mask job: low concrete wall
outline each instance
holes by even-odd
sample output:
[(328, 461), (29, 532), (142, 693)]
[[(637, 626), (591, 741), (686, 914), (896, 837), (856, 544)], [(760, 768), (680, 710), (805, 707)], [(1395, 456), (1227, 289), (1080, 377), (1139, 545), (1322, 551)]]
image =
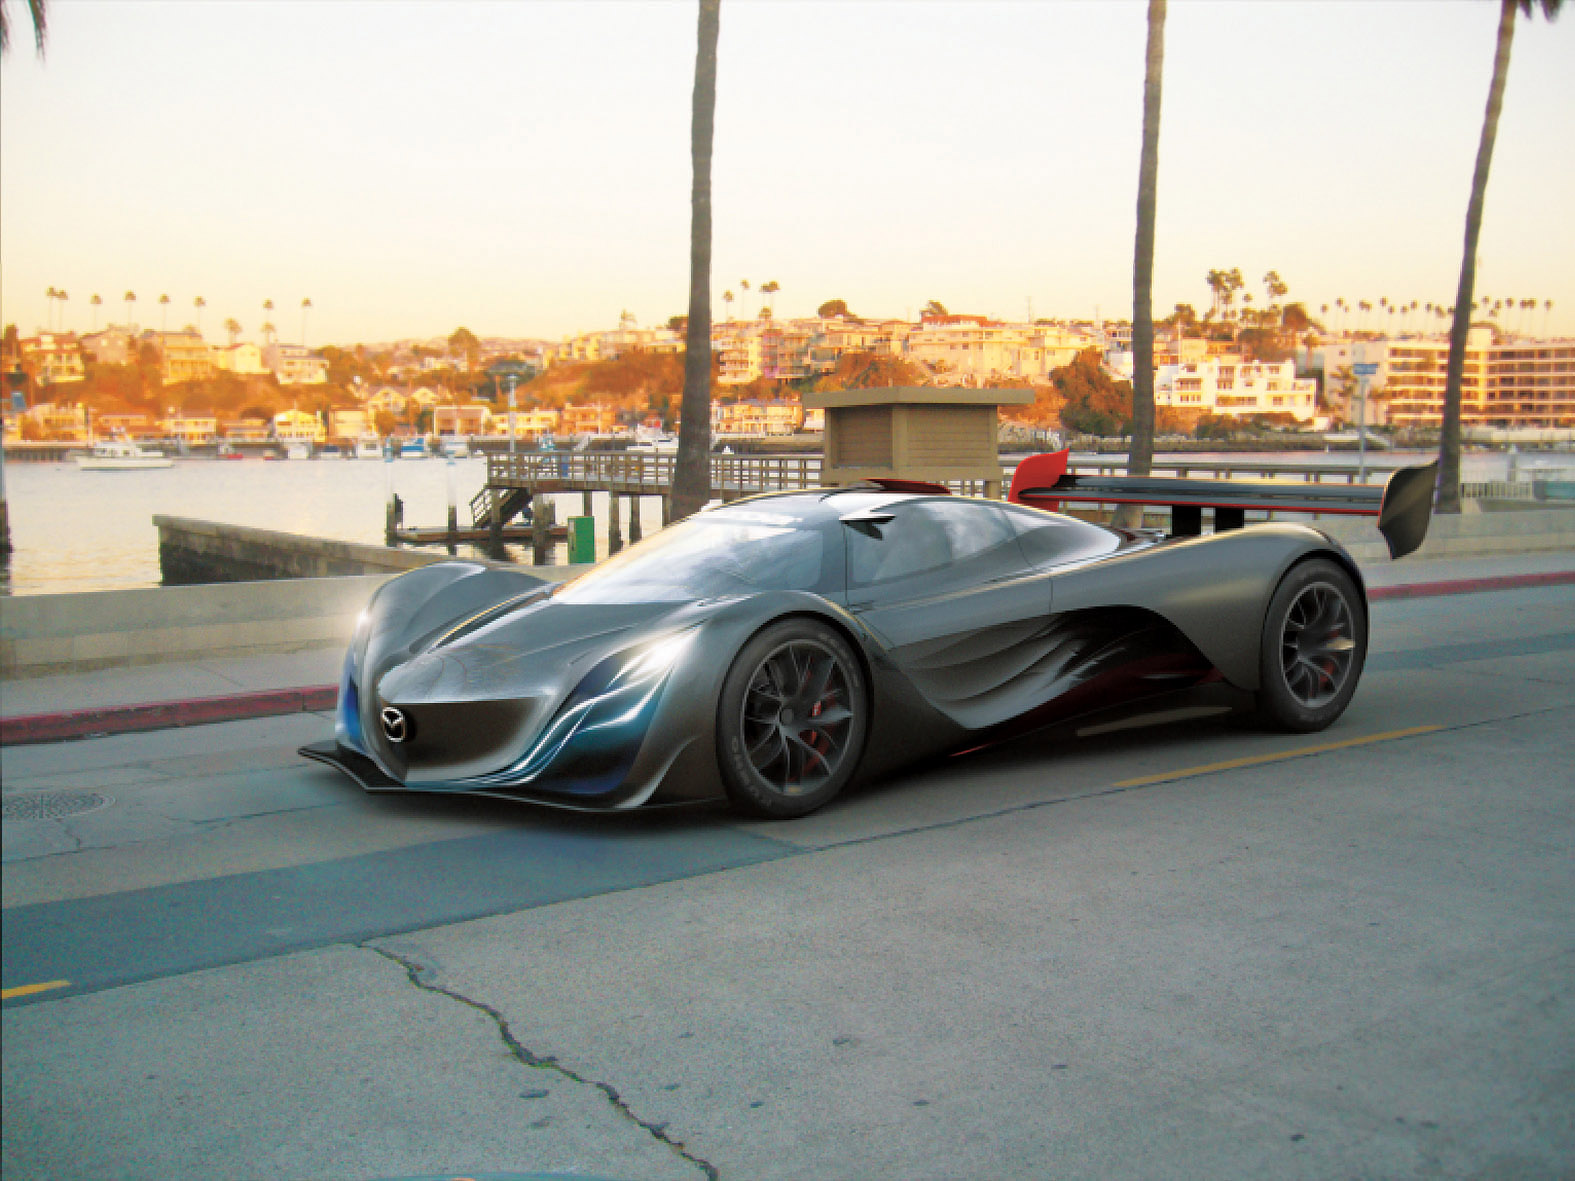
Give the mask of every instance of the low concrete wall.
[[(1540, 508), (1521, 511), (1483, 511), (1473, 502), (1467, 502), (1468, 511), (1456, 516), (1433, 516), (1424, 542), (1414, 556), (1418, 558), (1446, 558), (1557, 551), (1575, 551), (1575, 508)], [(1372, 518), (1324, 516), (1312, 523), (1343, 543), (1358, 560), (1386, 559), (1389, 551)]]
[[(100, 668), (342, 645), (349, 641), (357, 616), (376, 589), (393, 574), (316, 578), (0, 598), (0, 676), (11, 678), (83, 672)], [(529, 571), (549, 580), (561, 580), (583, 571), (586, 567), (541, 567)]]
[(161, 571), (166, 587), (217, 582), (248, 582), (269, 579), (317, 578), (401, 572), (447, 559), (442, 551), (397, 549), (194, 519), (155, 515), (152, 520), (158, 530)]

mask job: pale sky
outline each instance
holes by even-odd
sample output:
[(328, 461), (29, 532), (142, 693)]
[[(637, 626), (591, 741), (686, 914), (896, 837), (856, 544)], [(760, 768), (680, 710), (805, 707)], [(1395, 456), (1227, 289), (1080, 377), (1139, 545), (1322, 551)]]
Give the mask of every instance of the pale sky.
[[(219, 0), (51, 0), (48, 58), (33, 56), (25, 2), (11, 0), (14, 40), (0, 75), (0, 317), (29, 332), (46, 324), (49, 285), (66, 289), (65, 327), (91, 328), (90, 294), (103, 295), (99, 324), (124, 318), (123, 292), (137, 292), (136, 320), (157, 328), (159, 294), (171, 295), (170, 327), (191, 321), (197, 294), (210, 340), (233, 315), (254, 338), (269, 298), (284, 340), (301, 337), (300, 299), (311, 297), (310, 344), (446, 334), (462, 323), (481, 335), (548, 336), (613, 327), (625, 307), (646, 325), (687, 309), (689, 141), (696, 7), (687, 0)], [(1129, 315), (1145, 25), (1140, 1), (723, 0), (714, 173), (714, 310), (741, 279), (779, 281), (778, 315), (803, 315), (833, 297), (865, 316), (914, 315), (927, 299), (998, 317)], [(1497, 5), (1486, 0), (1171, 0), (1167, 29), (1154, 309), (1207, 304), (1206, 270), (1239, 266), (1262, 302), (1260, 276), (1273, 267), (1312, 310), (1336, 297), (1453, 302), (1470, 179), (1491, 65)], [(1551, 25), (1540, 17), (1520, 21), (1488, 196), (1477, 291), (1495, 297), (1553, 299), (1552, 331), (1575, 334), (1575, 17)]]

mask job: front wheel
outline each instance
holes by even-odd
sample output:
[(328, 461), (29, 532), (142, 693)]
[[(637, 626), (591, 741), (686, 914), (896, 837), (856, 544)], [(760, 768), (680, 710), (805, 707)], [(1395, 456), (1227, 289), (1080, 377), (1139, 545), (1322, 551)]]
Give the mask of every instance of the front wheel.
[(1340, 564), (1316, 558), (1294, 567), (1277, 587), (1265, 617), (1260, 644), (1260, 670), (1259, 713), (1274, 728), (1300, 732), (1323, 730), (1342, 714), (1354, 694), (1364, 664), (1367, 641), (1366, 613), (1360, 592), (1350, 574)]
[(806, 815), (833, 799), (852, 778), (862, 752), (868, 725), (867, 695), (859, 660), (839, 632), (813, 619), (799, 618), (776, 623), (757, 634), (740, 651), (722, 686), (717, 721), (717, 753), (723, 782), (730, 801), (742, 811), (768, 818), (791, 818)]

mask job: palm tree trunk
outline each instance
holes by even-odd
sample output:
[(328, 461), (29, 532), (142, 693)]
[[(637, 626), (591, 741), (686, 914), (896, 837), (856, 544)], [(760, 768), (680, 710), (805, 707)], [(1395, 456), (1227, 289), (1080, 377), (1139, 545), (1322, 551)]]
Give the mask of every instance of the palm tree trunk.
[(1439, 481), (1435, 512), (1459, 514), (1462, 381), (1473, 296), (1477, 252), (1485, 195), (1511, 52), (1517, 0), (1502, 0), (1493, 72), (1483, 121), (1466, 220), (1463, 257), (1451, 331), (1441, 429)]
[(693, 97), (691, 144), (693, 171), (691, 241), (691, 277), (679, 445), (673, 487), (673, 520), (692, 514), (710, 500), (710, 432), (711, 320), (710, 287), (712, 236), (711, 199), (711, 164), (713, 143), (720, 0), (699, 0), (698, 38)]
[[(1149, 475), (1152, 463), (1155, 425), (1152, 300), (1152, 281), (1156, 225), (1158, 155), (1166, 0), (1149, 0), (1142, 137), (1133, 278), (1133, 427), (1127, 470), (1129, 475)], [(1133, 527), (1141, 524), (1142, 506), (1130, 505), (1119, 508), (1113, 521), (1120, 527)]]

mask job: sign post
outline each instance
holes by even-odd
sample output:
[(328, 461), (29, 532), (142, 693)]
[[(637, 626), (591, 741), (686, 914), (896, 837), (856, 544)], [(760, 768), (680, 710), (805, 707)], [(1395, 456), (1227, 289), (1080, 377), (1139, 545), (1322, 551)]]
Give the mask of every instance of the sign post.
[(1379, 367), (1378, 363), (1365, 362), (1353, 364), (1353, 372), (1359, 377), (1359, 422), (1358, 426), (1359, 446), (1359, 482), (1366, 483), (1366, 436), (1367, 398), (1370, 378), (1377, 373)]

